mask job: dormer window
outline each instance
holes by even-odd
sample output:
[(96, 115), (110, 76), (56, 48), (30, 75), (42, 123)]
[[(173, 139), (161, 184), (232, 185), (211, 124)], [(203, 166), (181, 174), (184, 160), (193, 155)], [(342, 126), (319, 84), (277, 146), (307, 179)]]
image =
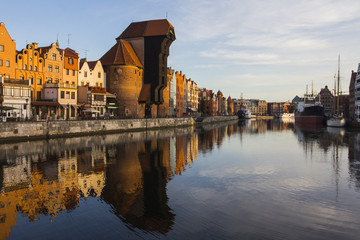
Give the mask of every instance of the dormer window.
[(52, 55), (52, 60), (56, 60), (56, 54), (54, 52)]

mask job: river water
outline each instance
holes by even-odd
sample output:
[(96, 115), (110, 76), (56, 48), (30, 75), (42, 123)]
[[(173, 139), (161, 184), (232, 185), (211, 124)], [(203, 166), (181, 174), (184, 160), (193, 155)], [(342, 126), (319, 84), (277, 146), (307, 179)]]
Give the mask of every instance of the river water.
[(180, 128), (169, 130), (117, 134), (4, 144), (0, 144), (0, 239), (225, 239), (359, 239), (360, 233), (360, 133), (328, 128), (318, 129), (299, 129), (291, 122), (258, 120), (243, 122), (236, 121), (195, 128)]

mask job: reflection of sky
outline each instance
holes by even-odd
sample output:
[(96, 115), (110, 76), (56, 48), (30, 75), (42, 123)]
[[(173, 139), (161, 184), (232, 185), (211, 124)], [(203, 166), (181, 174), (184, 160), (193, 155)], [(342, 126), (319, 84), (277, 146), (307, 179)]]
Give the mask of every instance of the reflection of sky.
[(169, 205), (177, 214), (177, 224), (174, 228), (174, 232), (181, 231), (181, 226), (190, 215), (192, 222), (207, 222), (208, 226), (194, 227), (193, 231), (194, 237), (203, 234), (224, 239), (242, 236), (252, 237), (256, 236), (261, 239), (277, 238), (284, 239), (332, 239), (336, 238), (349, 239), (357, 239), (360, 211), (359, 196), (349, 185), (347, 148), (340, 148), (337, 165), (333, 159), (332, 150), (325, 152), (319, 148), (318, 144), (314, 144), (312, 149), (306, 149), (298, 140), (297, 135), (291, 132), (268, 132), (261, 135), (251, 135), (243, 134), (240, 141), (239, 135), (232, 135), (230, 140), (225, 140), (221, 149), (216, 149), (210, 154), (200, 155), (192, 167), (191, 171), (187, 171), (182, 178), (176, 178), (169, 183)]

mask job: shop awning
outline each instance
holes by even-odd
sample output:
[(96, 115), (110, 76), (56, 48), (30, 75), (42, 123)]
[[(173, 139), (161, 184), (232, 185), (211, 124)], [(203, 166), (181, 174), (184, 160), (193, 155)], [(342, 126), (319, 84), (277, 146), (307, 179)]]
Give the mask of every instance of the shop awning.
[(88, 108), (81, 111), (85, 112), (98, 113), (99, 113), (101, 112), (93, 108)]
[(5, 111), (13, 110), (18, 109), (13, 107), (7, 106), (0, 106), (0, 110)]

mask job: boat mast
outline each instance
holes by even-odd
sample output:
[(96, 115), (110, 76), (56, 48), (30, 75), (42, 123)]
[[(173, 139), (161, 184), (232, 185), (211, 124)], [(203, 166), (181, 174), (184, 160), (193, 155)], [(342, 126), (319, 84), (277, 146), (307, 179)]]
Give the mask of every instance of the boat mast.
[(337, 84), (337, 106), (336, 113), (338, 117), (339, 113), (339, 109), (340, 111), (339, 107), (340, 103), (339, 105), (339, 91), (340, 75), (340, 54), (339, 56), (338, 65), (338, 69)]

